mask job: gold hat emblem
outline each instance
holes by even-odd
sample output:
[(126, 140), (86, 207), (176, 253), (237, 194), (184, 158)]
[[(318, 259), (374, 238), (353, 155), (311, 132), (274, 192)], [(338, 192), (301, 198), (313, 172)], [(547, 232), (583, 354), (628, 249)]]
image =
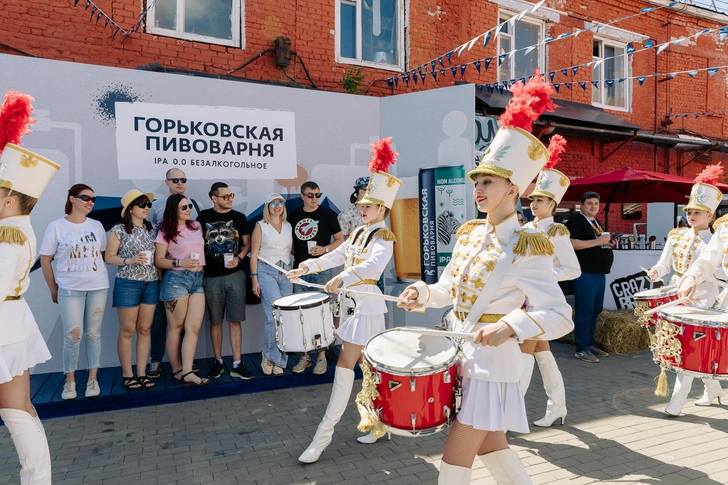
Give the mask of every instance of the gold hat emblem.
[(535, 161), (549, 154), (543, 144), (536, 140), (532, 140), (532, 141), (528, 148), (528, 154), (531, 159)]
[(35, 167), (39, 164), (40, 158), (30, 154), (25, 153), (23, 154), (22, 154), (20, 163), (23, 167), (28, 168)]

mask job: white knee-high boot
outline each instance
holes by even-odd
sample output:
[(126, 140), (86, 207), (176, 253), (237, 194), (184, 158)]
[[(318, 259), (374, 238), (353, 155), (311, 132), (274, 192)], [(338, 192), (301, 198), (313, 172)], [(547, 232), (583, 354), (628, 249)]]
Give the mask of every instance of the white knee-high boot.
[(483, 465), (487, 468), (498, 485), (532, 485), (531, 479), (523, 464), (515, 451), (509, 448), (492, 452), (479, 456)]
[(327, 446), (331, 443), (335, 426), (339, 421), (347, 406), (352, 390), (354, 378), (354, 370), (338, 366), (336, 368), (333, 386), (329, 403), (325, 414), (309, 447), (298, 458), (301, 463), (313, 463), (317, 461)]
[(0, 409), (0, 415), (9, 431), (15, 446), (21, 466), (20, 479), (22, 485), (51, 485), (51, 462), (48, 444), (43, 426), (38, 416), (34, 417), (22, 410), (10, 408)]
[(533, 355), (526, 353), (522, 353), (523, 363), (523, 372), (520, 381), (523, 394), (525, 396), (530, 385), (531, 380), (534, 367), (535, 360)]
[(438, 480), (438, 485), (463, 485), (471, 483), (472, 468), (451, 465), (441, 460), (440, 470)]
[(665, 409), (665, 413), (675, 416), (680, 415), (683, 407), (687, 400), (693, 381), (693, 377), (678, 373), (676, 377), (673, 393), (669, 403)]
[(557, 419), (561, 418), (562, 426), (567, 413), (565, 394), (565, 388), (562, 376), (552, 352), (549, 351), (535, 352), (535, 358), (542, 376), (545, 391), (548, 398), (545, 416), (541, 419), (534, 422), (534, 425), (541, 427), (550, 427)]
[(712, 404), (713, 400), (718, 399), (718, 404), (721, 405), (721, 397), (723, 391), (719, 381), (710, 379), (702, 379), (704, 386), (704, 392), (702, 397), (694, 402), (695, 405), (702, 406), (709, 406)]

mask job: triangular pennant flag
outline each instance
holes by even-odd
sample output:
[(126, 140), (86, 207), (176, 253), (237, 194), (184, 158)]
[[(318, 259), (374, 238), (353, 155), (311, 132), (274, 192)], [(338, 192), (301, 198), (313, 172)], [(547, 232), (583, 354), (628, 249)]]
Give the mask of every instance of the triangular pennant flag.
[(622, 83), (627, 79), (625, 78), (621, 78), (617, 81), (620, 83)]
[(578, 66), (573, 66), (572, 69), (573, 74), (576, 75), (578, 71)]
[(548, 36), (548, 37), (544, 39), (543, 43), (546, 44), (554, 40), (554, 38), (550, 36)]
[[(515, 29), (515, 25), (517, 16), (513, 16), (515, 17), (510, 18), (508, 22), (511, 28), (511, 32), (512, 31)], [(519, 20), (520, 22), (520, 19)]]
[(578, 82), (579, 86), (585, 91), (586, 91), (586, 87), (587, 83), (583, 81), (579, 81), (581, 82)]
[(507, 54), (509, 58), (513, 58), (514, 55), (516, 51), (514, 50), (511, 51), (507, 53), (509, 54)]
[(477, 70), (478, 74), (480, 74), (481, 70), (481, 62), (482, 61), (478, 60), (474, 62), (474, 64)]
[(718, 71), (718, 68), (708, 68), (707, 71), (710, 77), (714, 76)]
[(398, 87), (399, 77), (395, 77), (394, 80), (395, 87)]
[(694, 78), (698, 73), (700, 71), (696, 70), (687, 71), (690, 78)]
[(447, 59), (450, 64), (452, 63), (451, 58), (453, 54), (452, 50), (451, 52), (446, 53), (446, 57)]
[(403, 77), (404, 82), (407, 84), (408, 87), (410, 79), (410, 74), (408, 73), (406, 74), (404, 74)]
[(555, 73), (556, 72), (553, 71), (549, 72), (549, 77), (551, 82), (553, 83), (555, 75)]
[(654, 46), (654, 44), (652, 40), (647, 40), (644, 44), (644, 48), (650, 48)]
[(77, 4), (79, 3), (79, 0), (74, 0), (74, 7), (78, 5)]
[(669, 3), (668, 8), (672, 8), (679, 3), (681, 2), (674, 1)]
[(680, 38), (672, 42), (672, 45), (678, 45), (683, 42), (686, 38)]
[(421, 72), (420, 75), (421, 79), (424, 85), (424, 82), (426, 78), (426, 74), (428, 73), (425, 72)]
[(467, 43), (462, 45), (458, 48), (457, 56), (459, 57), (463, 51), (464, 51), (467, 46)]
[(610, 80), (605, 80), (605, 84), (609, 87), (612, 87), (614, 84), (614, 79), (608, 79)]
[(491, 38), (492, 34), (491, 30), (490, 32), (489, 30), (484, 37), (483, 48), (485, 49), (487, 46)]
[(636, 49), (631, 45), (627, 45), (626, 48), (627, 55), (628, 54), (632, 54), (634, 53)]
[(703, 31), (699, 32), (694, 36), (696, 40), (702, 35), (711, 31), (708, 29), (704, 29)]
[(564, 76), (568, 76), (568, 69), (566, 68), (562, 69), (561, 68), (561, 72)]
[(91, 0), (87, 0), (86, 3), (85, 9), (89, 9), (88, 8), (91, 4)]
[(728, 35), (728, 26), (724, 26), (719, 29), (720, 33), (720, 42), (722, 42)]
[(110, 19), (109, 17), (106, 17), (104, 28), (106, 28), (108, 26)]
[(530, 11), (530, 13), (533, 13), (537, 11), (545, 2), (545, 0), (542, 0), (536, 4)]
[(104, 16), (103, 12), (100, 11), (98, 15), (97, 14), (96, 23), (98, 23), (98, 22), (102, 16)]
[(672, 79), (677, 76), (678, 73), (674, 72), (668, 74), (670, 80), (671, 79)]
[(412, 73), (412, 78), (415, 84), (419, 83), (418, 82), (418, 77), (417, 72), (413, 70)]
[(658, 55), (666, 49), (669, 45), (669, 43), (665, 43), (667, 44), (662, 44), (658, 46), (657, 53)]
[(436, 61), (434, 60), (432, 61), (431, 62), (431, 70), (434, 71), (436, 70)]
[(507, 54), (502, 54), (498, 56), (498, 65), (500, 66), (507, 56)]
[(606, 60), (602, 59), (598, 59), (600, 60), (595, 61), (592, 63), (592, 67), (595, 68), (602, 64)]
[(590, 29), (580, 29), (582, 30), (577, 30), (574, 34), (575, 37), (577, 37), (582, 33), (587, 31)]
[(440, 69), (440, 73), (442, 77), (443, 75), (443, 78), (446, 74), (446, 70), (444, 69)]
[(91, 14), (91, 17), (92, 19), (95, 13), (98, 9), (98, 8), (94, 3)]
[(496, 33), (501, 32), (504, 30), (508, 23), (509, 22), (505, 21), (503, 22), (497, 26), (496, 31)]
[(572, 34), (570, 33), (564, 33), (560, 35), (556, 38), (558, 39), (562, 39), (570, 36)]
[(430, 72), (432, 73), (431, 74), (434, 80), (437, 81), (437, 72), (438, 71), (434, 70)]
[(417, 68), (418, 73), (421, 75), (422, 75), (422, 66), (421, 66)]
[(569, 89), (572, 89), (572, 84), (574, 83), (570, 82), (567, 82), (563, 84)]
[(589, 62), (581, 65), (584, 67), (590, 67), (593, 63), (594, 62)]
[(486, 59), (485, 60), (485, 69), (487, 72), (492, 61), (492, 58), (488, 58)]
[(553, 84), (553, 86), (556, 92), (558, 93), (560, 88), (560, 84), (556, 83), (558, 84)]
[(599, 88), (599, 81), (597, 80), (593, 80), (591, 81), (593, 85), (595, 88)]
[(503, 87), (507, 89), (509, 85), (508, 81), (503, 81), (502, 83)]
[(469, 64), (463, 64), (460, 66), (461, 76), (463, 76), (465, 72), (468, 65)]
[[(523, 77), (519, 79), (524, 85), (527, 81), (525, 77)], [(515, 84), (515, 81), (512, 82)]]
[(453, 77), (454, 79), (457, 75), (458, 66), (454, 66), (450, 68)]
[(524, 54), (526, 55), (528, 54), (537, 48), (539, 46), (529, 46), (529, 47), (525, 49)]
[(394, 85), (393, 79), (390, 78), (386, 79), (386, 80), (388, 87), (388, 88), (393, 89)]
[(650, 7), (646, 8), (643, 8), (641, 9), (643, 13), (647, 13), (656, 10), (656, 8), (654, 7)]
[(437, 59), (441, 66), (444, 67), (443, 58), (443, 56), (439, 56), (438, 59)]
[(694, 113), (693, 117), (694, 116), (696, 118), (697, 118), (701, 115), (698, 113)]
[(645, 76), (639, 76), (635, 78), (637, 79), (640, 86), (642, 86), (646, 78)]
[(487, 83), (486, 88), (488, 91), (488, 92), (492, 94), (494, 91), (494, 87), (492, 85), (488, 84)]
[(599, 33), (604, 27), (603, 25), (599, 25), (598, 23), (596, 30), (595, 28), (595, 33)]
[(472, 39), (468, 45), (467, 50), (470, 51), (474, 45), (477, 40), (478, 40), (480, 36), (476, 37), (477, 38)]
[(499, 86), (498, 88), (501, 95), (504, 93), (504, 88), (503, 86)]
[(117, 27), (114, 31), (114, 34), (113, 32), (111, 39), (112, 37), (112, 41), (113, 40), (120, 30), (121, 29)]

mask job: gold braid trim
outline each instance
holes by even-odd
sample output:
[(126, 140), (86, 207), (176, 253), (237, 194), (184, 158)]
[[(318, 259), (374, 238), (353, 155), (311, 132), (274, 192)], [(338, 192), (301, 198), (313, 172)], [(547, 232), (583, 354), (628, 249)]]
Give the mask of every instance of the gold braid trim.
[(668, 388), (666, 370), (670, 364), (666, 359), (673, 359), (675, 363), (679, 366), (681, 362), (681, 344), (677, 337), (679, 333), (679, 327), (668, 321), (661, 318), (658, 321), (657, 326), (650, 348), (654, 357), (659, 363), (661, 370), (658, 381), (654, 394), (659, 397), (664, 397), (668, 395)]
[(396, 236), (388, 227), (384, 227), (377, 230), (372, 237), (372, 239), (381, 239), (387, 241), (391, 241), (396, 242)]
[(27, 237), (19, 228), (11, 226), (4, 226), (0, 228), (0, 243), (5, 243), (22, 246), (27, 242)]
[(556, 236), (570, 236), (570, 233), (566, 226), (558, 223), (553, 223), (549, 228), (547, 232), (547, 237), (550, 239)]
[(544, 234), (540, 232), (536, 233), (529, 233), (522, 230), (513, 251), (516, 256), (533, 256), (544, 255), (553, 256), (554, 252), (554, 245), (546, 238)]
[(713, 223), (713, 227), (717, 229), (718, 226), (722, 224), (728, 223), (728, 214), (725, 215), (719, 218), (715, 221)]
[(668, 233), (668, 237), (670, 237), (677, 236), (681, 230), (681, 228), (674, 228)]
[(359, 364), (362, 371), (363, 377), (361, 390), (357, 395), (355, 400), (360, 416), (360, 422), (357, 428), (362, 432), (372, 432), (372, 437), (377, 439), (385, 435), (387, 431), (386, 428), (379, 419), (377, 414), (373, 407), (373, 400), (379, 397), (374, 378), (374, 376), (368, 363), (364, 358)]
[(469, 235), (475, 228), (486, 223), (485, 219), (477, 219), (475, 220), (468, 221), (460, 226), (456, 233), (456, 237), (458, 238), (465, 235)]

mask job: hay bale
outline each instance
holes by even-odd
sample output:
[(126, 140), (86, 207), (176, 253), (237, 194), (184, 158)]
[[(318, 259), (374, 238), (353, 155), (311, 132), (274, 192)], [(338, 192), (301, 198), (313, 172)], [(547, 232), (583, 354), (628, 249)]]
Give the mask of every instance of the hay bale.
[[(605, 311), (598, 316), (594, 340), (597, 346), (610, 353), (621, 354), (649, 350), (650, 342), (649, 331), (640, 326), (632, 310)], [(573, 331), (558, 341), (574, 345)]]

